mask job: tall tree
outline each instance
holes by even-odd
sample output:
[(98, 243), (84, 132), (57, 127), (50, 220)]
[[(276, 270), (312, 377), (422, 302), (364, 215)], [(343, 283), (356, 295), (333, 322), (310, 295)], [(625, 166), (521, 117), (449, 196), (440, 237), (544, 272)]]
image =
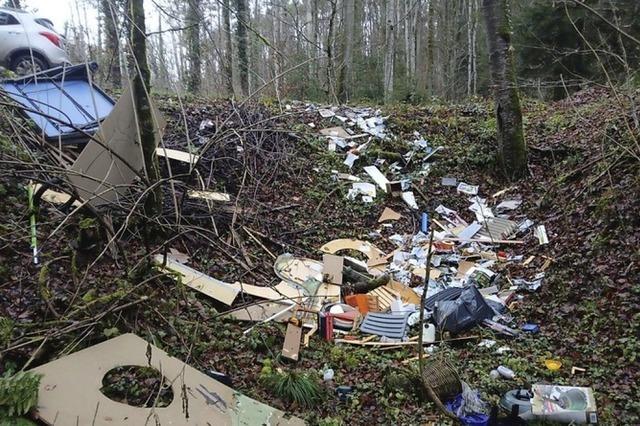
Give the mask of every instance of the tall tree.
[(394, 87), (395, 53), (396, 46), (395, 46), (397, 23), (396, 0), (386, 0), (385, 15), (386, 22), (385, 29), (385, 40), (384, 63), (384, 100), (386, 104), (392, 100)]
[(107, 79), (113, 88), (121, 88), (120, 48), (120, 42), (117, 21), (119, 14), (117, 9), (118, 5), (112, 0), (100, 0), (100, 10), (104, 25), (105, 43), (105, 47), (107, 71)]
[(149, 185), (154, 187), (149, 192), (145, 201), (145, 212), (148, 217), (158, 216), (162, 211), (162, 187), (156, 184), (160, 178), (154, 131), (154, 124), (151, 104), (149, 96), (150, 90), (150, 73), (147, 59), (146, 32), (144, 8), (144, 0), (129, 0), (132, 23), (130, 35), (130, 42), (134, 67), (131, 86), (134, 100), (138, 126), (147, 180)]
[(351, 92), (353, 59), (355, 4), (355, 0), (344, 0), (343, 5), (343, 12), (344, 16), (343, 23), (344, 29), (342, 33), (342, 62), (338, 78), (338, 99), (343, 103), (349, 99)]
[(248, 57), (249, 53), (247, 25), (249, 22), (249, 12), (247, 4), (247, 0), (235, 0), (237, 23), (236, 30), (239, 78), (241, 91), (243, 96), (247, 96), (249, 93), (249, 62)]
[(484, 15), (486, 24), (490, 59), (489, 64), (490, 71), (496, 105), (497, 137), (501, 151), (500, 159), (506, 176), (511, 179), (524, 176), (527, 169), (527, 152), (523, 129), (521, 109), (514, 66), (513, 51), (511, 44), (511, 30), (509, 0), (483, 0)]
[(18, 9), (22, 9), (21, 1), (19, 0), (6, 0), (5, 3), (5, 7), (15, 8)]
[(189, 68), (188, 69), (187, 90), (192, 93), (197, 94), (200, 90), (202, 78), (201, 75), (201, 55), (200, 32), (200, 23), (201, 19), (199, 13), (201, 5), (201, 0), (188, 0), (186, 15), (186, 24), (187, 28), (186, 32), (187, 42)]
[(234, 95), (233, 77), (233, 54), (230, 17), (230, 5), (229, 0), (223, 0), (222, 17), (223, 15), (223, 32), (225, 48), (223, 59), (224, 83), (227, 95), (232, 96)]

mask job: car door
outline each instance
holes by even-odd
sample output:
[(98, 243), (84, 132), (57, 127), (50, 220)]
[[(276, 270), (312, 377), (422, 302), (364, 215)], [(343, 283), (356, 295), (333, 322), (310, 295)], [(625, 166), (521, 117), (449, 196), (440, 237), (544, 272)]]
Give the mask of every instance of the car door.
[(0, 62), (6, 66), (8, 66), (7, 59), (7, 55), (16, 48), (19, 47), (23, 39), (24, 30), (16, 17), (12, 13), (0, 10)]

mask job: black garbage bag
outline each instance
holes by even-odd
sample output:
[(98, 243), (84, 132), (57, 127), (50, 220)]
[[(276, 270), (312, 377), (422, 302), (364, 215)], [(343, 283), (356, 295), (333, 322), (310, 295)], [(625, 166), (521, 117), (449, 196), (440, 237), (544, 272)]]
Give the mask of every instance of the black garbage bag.
[(452, 301), (445, 301), (437, 302), (434, 314), (435, 321), (439, 328), (449, 331), (453, 333), (458, 333), (480, 323), (485, 319), (491, 319), (495, 314), (492, 308), (488, 305), (483, 297), (475, 286), (470, 286), (465, 288), (457, 299)]

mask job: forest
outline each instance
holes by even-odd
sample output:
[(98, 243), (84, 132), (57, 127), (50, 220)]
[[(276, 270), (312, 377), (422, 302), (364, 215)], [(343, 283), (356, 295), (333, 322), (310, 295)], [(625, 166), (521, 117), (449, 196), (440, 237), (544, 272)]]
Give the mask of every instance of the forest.
[(640, 22), (640, 1), (630, 0), (64, 0), (0, 0), (0, 425), (481, 425), (640, 424)]

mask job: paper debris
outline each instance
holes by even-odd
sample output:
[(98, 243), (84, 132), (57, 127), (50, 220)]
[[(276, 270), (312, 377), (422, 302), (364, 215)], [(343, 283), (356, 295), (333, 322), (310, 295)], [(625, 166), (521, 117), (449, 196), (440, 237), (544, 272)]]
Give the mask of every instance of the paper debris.
[(479, 187), (476, 185), (472, 185), (462, 182), (460, 182), (457, 187), (457, 192), (464, 193), (470, 195), (477, 195), (478, 193)]
[(368, 166), (363, 168), (365, 171), (383, 191), (387, 192), (387, 184), (391, 182), (384, 176), (376, 166)]
[(408, 192), (403, 192), (401, 196), (403, 200), (410, 208), (418, 210), (417, 209), (419, 208), (416, 201), (415, 197), (412, 191), (406, 191)]
[(538, 239), (540, 245), (548, 244), (549, 242), (548, 235), (547, 237), (546, 229), (544, 225), (540, 225), (535, 228), (534, 233)]

